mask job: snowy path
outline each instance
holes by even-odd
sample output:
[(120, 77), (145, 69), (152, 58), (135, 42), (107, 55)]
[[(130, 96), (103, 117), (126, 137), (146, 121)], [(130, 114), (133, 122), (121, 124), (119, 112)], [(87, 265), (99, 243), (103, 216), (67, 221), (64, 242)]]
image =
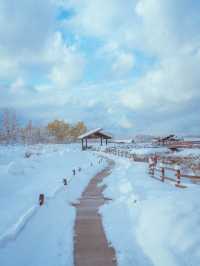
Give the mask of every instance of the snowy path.
[(105, 265), (108, 266), (112, 266), (116, 265), (115, 253), (113, 249), (109, 245), (106, 238), (102, 224), (101, 217), (99, 214), (99, 207), (104, 204), (106, 200), (102, 193), (105, 187), (99, 185), (102, 181), (104, 177), (108, 176), (114, 165), (113, 161), (109, 160), (109, 165), (103, 170), (93, 177), (88, 186), (82, 195), (80, 203), (76, 205), (77, 209), (76, 221), (75, 228), (74, 255), (75, 259), (75, 266), (101, 266)]

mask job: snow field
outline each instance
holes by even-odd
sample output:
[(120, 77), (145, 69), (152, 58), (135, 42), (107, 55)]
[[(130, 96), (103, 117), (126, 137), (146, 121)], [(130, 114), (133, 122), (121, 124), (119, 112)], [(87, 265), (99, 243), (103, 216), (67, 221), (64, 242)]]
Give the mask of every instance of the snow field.
[[(11, 147), (2, 146), (0, 152), (0, 265), (7, 266), (41, 266), (45, 265), (52, 266), (73, 266), (73, 231), (75, 219), (75, 208), (70, 204), (76, 202), (92, 177), (106, 165), (106, 160), (99, 164), (98, 153), (86, 152), (81, 152), (78, 145), (37, 145), (26, 147), (21, 146)], [(170, 184), (170, 182), (162, 183), (148, 176), (148, 165), (143, 163), (133, 163), (128, 160), (109, 155), (117, 163), (111, 173), (103, 182), (107, 187), (104, 192), (105, 196), (114, 200), (101, 207), (100, 212), (103, 218), (103, 223), (108, 240), (115, 249), (119, 266), (131, 266), (135, 265), (142, 266), (195, 266), (200, 264), (200, 227), (200, 213), (199, 186), (189, 183), (187, 189), (178, 189)], [(38, 197), (40, 193), (45, 193), (45, 206), (38, 207)], [(73, 176), (72, 170), (81, 167), (82, 171)], [(67, 178), (68, 182), (67, 186), (62, 185), (63, 178)], [(24, 157), (26, 153), (31, 154), (29, 158)]]
[(164, 184), (149, 177), (147, 173), (147, 164), (139, 163), (132, 163), (125, 159), (119, 159), (113, 156), (108, 156), (113, 158), (116, 162), (116, 166), (111, 175), (106, 178), (104, 182), (107, 186), (104, 193), (106, 197), (112, 198), (113, 200), (101, 208), (100, 213), (102, 214), (104, 226), (108, 240), (112, 244), (116, 251), (119, 266), (130, 266), (135, 265), (147, 266), (151, 265), (158, 266), (195, 266), (200, 264), (200, 226), (200, 215), (199, 186), (192, 185), (187, 189), (178, 189), (168, 184)]
[[(11, 152), (9, 161), (8, 151), (6, 160), (1, 157), (1, 167), (8, 170), (0, 173), (0, 214), (1, 220), (0, 227), (1, 231), (0, 238), (0, 265), (7, 266), (21, 265), (38, 266), (48, 265), (56, 266), (58, 265), (73, 266), (73, 229), (75, 218), (75, 208), (71, 206), (71, 203), (77, 201), (90, 180), (95, 174), (105, 167), (106, 161), (100, 164), (98, 157), (91, 153), (87, 152), (81, 152), (79, 147), (67, 145), (57, 145), (41, 146), (30, 148), (29, 146), (29, 151), (39, 153), (31, 156), (30, 158), (24, 158), (24, 153), (27, 148), (21, 147), (16, 147), (16, 155)], [(38, 197), (41, 192), (46, 195), (46, 201), (44, 206), (38, 208)], [(78, 169), (78, 166), (82, 168), (81, 172), (77, 172), (75, 177), (72, 173), (73, 169)], [(68, 181), (68, 186), (63, 186), (62, 179), (67, 177)], [(14, 164), (15, 168), (10, 169), (10, 164)]]

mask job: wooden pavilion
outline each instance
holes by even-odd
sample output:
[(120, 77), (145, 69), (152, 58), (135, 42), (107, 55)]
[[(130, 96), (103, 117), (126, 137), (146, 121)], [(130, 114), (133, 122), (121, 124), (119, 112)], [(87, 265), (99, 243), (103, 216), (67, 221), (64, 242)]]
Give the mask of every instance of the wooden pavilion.
[[(80, 139), (82, 143), (82, 150), (84, 150), (88, 148), (88, 139), (100, 139), (101, 146), (103, 145), (103, 141), (104, 139), (107, 146), (108, 142), (108, 139), (112, 139), (112, 136), (109, 134), (102, 131), (102, 128), (98, 128), (94, 130), (92, 130), (83, 134), (78, 137), (78, 139)], [(84, 144), (85, 141), (85, 146)]]

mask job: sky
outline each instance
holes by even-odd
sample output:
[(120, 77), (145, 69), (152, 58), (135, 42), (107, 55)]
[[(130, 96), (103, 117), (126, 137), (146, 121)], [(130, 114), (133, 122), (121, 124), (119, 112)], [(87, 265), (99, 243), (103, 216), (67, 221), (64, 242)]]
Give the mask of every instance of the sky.
[(162, 134), (166, 133), (199, 134), (200, 128), (200, 1), (195, 0), (49, 0), (0, 0), (0, 108), (14, 108), (21, 116), (39, 123), (46, 123), (54, 119), (64, 119), (71, 123), (82, 120), (91, 128), (101, 127), (112, 133), (124, 136), (130, 136), (134, 134)]

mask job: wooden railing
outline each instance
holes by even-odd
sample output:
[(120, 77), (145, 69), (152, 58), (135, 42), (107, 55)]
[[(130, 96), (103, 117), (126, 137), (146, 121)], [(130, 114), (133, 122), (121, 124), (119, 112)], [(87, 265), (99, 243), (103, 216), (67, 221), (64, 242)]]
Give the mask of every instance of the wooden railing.
[[(194, 182), (200, 182), (200, 176), (190, 175), (183, 173), (181, 169), (176, 169), (177, 162), (178, 164), (181, 159), (188, 159), (184, 157), (178, 158), (172, 157), (169, 157), (165, 158), (160, 156), (157, 156), (158, 162), (163, 162), (163, 166), (159, 166), (158, 167), (159, 163), (151, 165), (149, 163), (149, 173), (151, 177), (156, 179), (162, 182), (169, 181), (173, 182), (173, 184), (177, 187), (182, 188), (186, 188), (186, 185), (183, 184), (182, 181), (183, 178), (187, 178)], [(151, 157), (151, 155), (139, 155), (131, 153), (128, 151), (121, 150), (116, 148), (109, 148), (109, 147), (104, 150), (96, 147), (92, 149), (95, 151), (99, 151), (111, 154), (120, 157), (128, 158), (129, 160), (137, 162), (143, 162), (148, 163), (149, 161), (149, 157)], [(172, 172), (175, 173), (171, 176), (167, 176), (168, 172)], [(175, 165), (175, 168), (172, 167), (172, 165)]]
[(106, 148), (105, 150), (101, 150), (101, 148), (97, 148), (95, 147), (91, 150), (98, 151), (99, 151), (107, 153), (120, 157), (128, 158), (129, 159), (136, 162), (146, 162), (147, 164), (148, 160), (148, 156), (143, 155), (139, 155), (131, 153), (128, 151), (121, 150), (116, 148)]
[[(164, 165), (158, 166), (155, 164), (149, 164), (149, 173), (151, 176), (151, 177), (156, 179), (162, 182), (164, 182), (167, 180), (168, 180), (174, 183), (176, 187), (182, 188), (186, 188), (187, 186), (181, 183), (183, 178), (187, 178), (193, 181), (200, 181), (200, 176), (199, 176), (184, 174), (180, 168), (174, 168), (167, 166)], [(173, 172), (174, 173), (172, 177), (171, 176), (167, 176), (167, 172), (168, 174), (169, 172)]]

